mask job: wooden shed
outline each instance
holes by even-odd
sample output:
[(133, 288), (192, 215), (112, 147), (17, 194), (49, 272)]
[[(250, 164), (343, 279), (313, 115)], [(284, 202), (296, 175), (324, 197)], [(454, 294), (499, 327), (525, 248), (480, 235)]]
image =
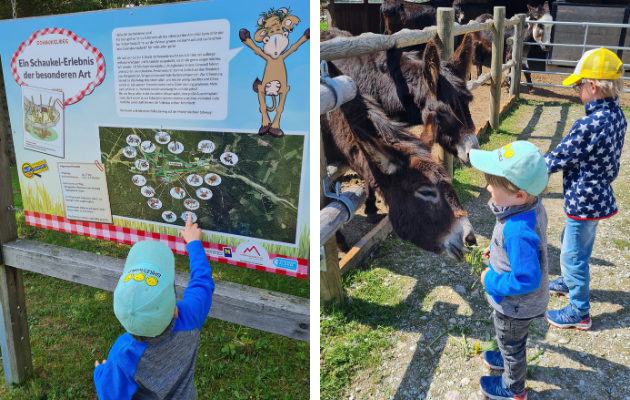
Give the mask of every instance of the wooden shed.
[[(380, 33), (380, 6), (383, 1), (377, 0), (329, 0), (328, 7), (331, 26), (348, 31), (355, 35), (367, 32)], [(466, 0), (463, 8), (465, 15), (464, 24), (484, 13), (492, 13), (494, 6), (506, 6), (506, 17), (511, 18), (514, 14), (527, 13), (527, 5), (536, 6), (543, 4), (545, 0), (527, 0), (523, 1), (505, 0)], [(591, 6), (630, 6), (630, 1), (626, 0), (575, 0), (572, 4), (587, 4)], [(548, 0), (549, 6), (553, 7), (555, 0)]]

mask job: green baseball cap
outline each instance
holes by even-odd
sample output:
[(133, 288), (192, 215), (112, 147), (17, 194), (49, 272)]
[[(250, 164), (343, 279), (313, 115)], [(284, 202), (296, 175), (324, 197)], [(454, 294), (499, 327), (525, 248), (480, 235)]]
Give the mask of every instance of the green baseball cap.
[(542, 154), (538, 148), (530, 142), (524, 141), (516, 141), (511, 143), (493, 151), (486, 151), (474, 149), (470, 150), (469, 157), (472, 166), (477, 169), (488, 174), (503, 177), (507, 179), (516, 186), (529, 194), (536, 196), (542, 192), (548, 183), (548, 176), (546, 164)]
[(129, 252), (124, 269), (114, 293), (114, 313), (127, 332), (138, 336), (155, 337), (161, 334), (168, 326), (173, 318), (176, 301), (174, 287), (174, 257), (170, 248), (163, 243), (151, 241), (142, 241), (135, 244)]

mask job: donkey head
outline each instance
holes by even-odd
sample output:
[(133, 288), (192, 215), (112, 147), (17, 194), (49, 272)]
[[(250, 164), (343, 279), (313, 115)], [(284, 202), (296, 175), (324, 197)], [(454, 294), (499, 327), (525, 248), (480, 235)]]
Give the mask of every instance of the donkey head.
[(455, 16), (454, 17), (455, 21), (462, 25), (465, 15), (463, 9), (464, 4), (466, 0), (455, 0), (453, 3), (453, 7), (455, 12)]
[[(551, 35), (552, 25), (546, 24), (542, 24), (528, 23), (528, 28), (533, 29), (532, 33), (535, 41), (540, 44), (541, 49), (544, 51), (548, 51), (548, 47), (544, 44), (549, 44), (551, 40)], [(528, 11), (526, 15), (526, 20), (531, 21), (553, 21), (547, 1), (545, 1), (544, 5), (536, 7), (535, 8), (528, 5)]]
[(279, 8), (277, 11), (272, 8), (267, 12), (263, 12), (257, 22), (258, 29), (254, 35), (254, 40), (259, 43), (263, 42), (263, 52), (275, 59), (277, 59), (288, 46), (289, 42), (288, 35), (293, 31), (294, 25), (297, 25), (300, 21), (299, 17), (292, 15), (287, 15), (291, 12), (286, 8)]
[[(465, 212), (460, 203), (448, 174), (440, 162), (431, 155), (429, 149), (420, 141), (409, 134), (409, 139), (391, 144), (370, 136), (360, 138), (360, 144), (370, 163), (376, 181), (386, 203), (389, 207), (389, 217), (394, 231), (402, 238), (425, 250), (440, 254), (445, 253), (450, 257), (462, 261), (465, 251), (464, 244), (471, 245), (476, 243), (474, 232)], [(436, 120), (430, 115), (425, 126), (425, 130), (434, 130), (438, 128)], [(370, 111), (370, 118), (375, 119), (375, 113)]]
[[(423, 90), (419, 94), (423, 96), (424, 106), (422, 113), (422, 118), (425, 128), (421, 139), (430, 147), (433, 143), (438, 143), (447, 151), (455, 156), (466, 166), (471, 166), (468, 155), (471, 149), (479, 148), (469, 107), (473, 97), (467, 88), (466, 83), (474, 51), (472, 35), (467, 34), (460, 46), (447, 62), (441, 62), (435, 41), (428, 41), (423, 57), (422, 70)], [(429, 120), (433, 122), (433, 128), (427, 129)]]

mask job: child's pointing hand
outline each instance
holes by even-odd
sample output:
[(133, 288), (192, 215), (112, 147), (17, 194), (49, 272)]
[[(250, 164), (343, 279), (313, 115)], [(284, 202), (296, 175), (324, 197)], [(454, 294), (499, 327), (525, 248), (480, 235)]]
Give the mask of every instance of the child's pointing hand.
[(189, 212), (187, 222), (186, 220), (185, 230), (180, 230), (180, 233), (186, 242), (187, 243), (197, 240), (201, 240), (201, 230), (196, 223), (194, 225), (192, 222), (192, 215)]

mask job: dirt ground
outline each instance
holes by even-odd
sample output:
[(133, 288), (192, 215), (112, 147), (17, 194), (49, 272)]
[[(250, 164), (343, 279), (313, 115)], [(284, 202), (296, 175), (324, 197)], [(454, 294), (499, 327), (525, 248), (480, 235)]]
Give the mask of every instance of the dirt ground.
[[(469, 274), (469, 266), (458, 264), (444, 256), (437, 256), (423, 251), (399, 252), (394, 249), (385, 257), (392, 267), (384, 286), (395, 287), (403, 293), (400, 302), (410, 306), (410, 311), (397, 320), (391, 338), (392, 348), (382, 352), (383, 362), (376, 369), (359, 371), (345, 394), (346, 399), (455, 400), (475, 400), (484, 398), (478, 387), (478, 377), (490, 374), (478, 355), (463, 358), (458, 339), (439, 334), (450, 328), (466, 326), (469, 330), (466, 341), (471, 348), (489, 336), (494, 337), (493, 325), (484, 320), (490, 318), (490, 310), (482, 290), (470, 288), (473, 279)], [(529, 366), (537, 364), (527, 381), (528, 399), (611, 399), (630, 400), (630, 244), (630, 150), (625, 145), (619, 177), (613, 184), (620, 214), (600, 223), (591, 260), (591, 313), (593, 328), (587, 332), (550, 328), (544, 319), (536, 319), (533, 324), (536, 333), (530, 332), (528, 343)], [(545, 153), (554, 148), (568, 131), (574, 121), (584, 114), (581, 106), (556, 104), (522, 105), (509, 122), (522, 133), (517, 139), (531, 141)], [(566, 218), (563, 212), (562, 182), (561, 174), (553, 174), (550, 181), (550, 193), (542, 197), (549, 218), (548, 235), (550, 280), (559, 276), (560, 237)], [(491, 197), (481, 184), (477, 190), (478, 196), (464, 205), (468, 212), (480, 245), (487, 246), (495, 222), (486, 205)], [(362, 291), (370, 289), (353, 283), (346, 295), (360, 300)], [(548, 309), (559, 309), (567, 304), (566, 298), (552, 296)], [(380, 261), (376, 256), (372, 262), (377, 267)]]

